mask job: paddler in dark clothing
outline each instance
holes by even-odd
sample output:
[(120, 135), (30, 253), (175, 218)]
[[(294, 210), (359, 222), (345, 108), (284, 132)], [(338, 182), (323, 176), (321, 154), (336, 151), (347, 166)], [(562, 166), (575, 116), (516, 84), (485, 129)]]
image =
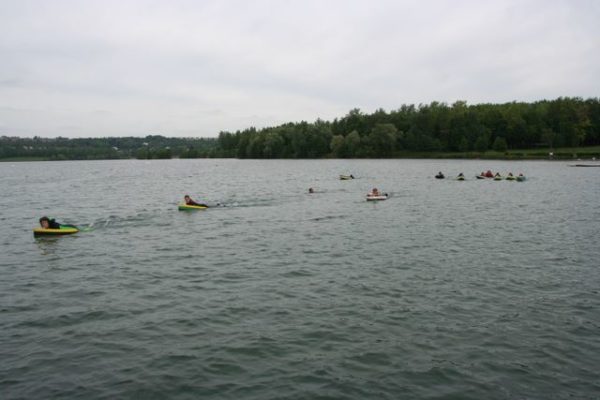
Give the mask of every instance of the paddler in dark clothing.
[(44, 229), (60, 229), (61, 225), (54, 220), (56, 219), (49, 219), (48, 217), (44, 216), (39, 219), (40, 226)]
[(185, 194), (184, 199), (186, 205), (195, 206), (208, 207), (208, 205), (199, 203), (197, 203), (191, 199), (192, 198), (188, 195), (186, 195)]
[(41, 228), (46, 229), (61, 229), (61, 227), (66, 228), (76, 228), (77, 230), (77, 227), (73, 225), (63, 224), (56, 222), (54, 218), (50, 219), (46, 216), (44, 216), (39, 219), (39, 221)]

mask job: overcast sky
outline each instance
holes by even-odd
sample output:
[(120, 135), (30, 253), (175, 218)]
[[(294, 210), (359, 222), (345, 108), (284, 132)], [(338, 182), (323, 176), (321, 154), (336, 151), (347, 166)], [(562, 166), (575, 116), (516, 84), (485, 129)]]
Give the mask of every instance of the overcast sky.
[(395, 109), (403, 104), (463, 100), (472, 103), (540, 100), (563, 96), (600, 97), (600, 0), (432, 1), (355, 1), (305, 0), (291, 1), (215, 0), (141, 1), (103, 0), (44, 1), (0, 0), (0, 135), (53, 137), (136, 136), (152, 135), (213, 137), (223, 130), (270, 126), (290, 121), (334, 119), (357, 107), (369, 113), (378, 108)]

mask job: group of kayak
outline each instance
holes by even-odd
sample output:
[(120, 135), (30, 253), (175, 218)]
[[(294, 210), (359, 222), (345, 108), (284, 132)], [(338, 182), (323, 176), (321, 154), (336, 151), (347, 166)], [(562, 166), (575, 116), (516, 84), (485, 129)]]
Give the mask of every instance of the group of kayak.
[[(79, 232), (79, 228), (73, 225), (67, 224), (61, 224), (45, 216), (39, 219), (40, 227), (33, 229), (34, 236), (51, 235), (64, 235), (73, 234)], [(526, 177), (521, 173), (515, 177), (510, 171), (505, 178), (498, 172), (495, 174), (489, 170), (486, 172), (481, 172), (481, 174), (476, 176), (477, 179), (483, 179), (525, 181)], [(183, 211), (203, 210), (210, 207), (206, 204), (194, 202), (189, 195), (185, 195), (183, 202), (178, 204), (178, 210)], [(380, 192), (377, 188), (373, 188), (366, 196), (366, 201), (383, 201), (389, 198), (389, 194)], [(350, 180), (355, 179), (354, 175), (340, 175), (339, 180)], [(455, 179), (461, 181), (467, 180), (462, 172), (457, 175)], [(445, 175), (441, 171), (434, 177), (437, 179), (446, 179)], [(309, 193), (314, 193), (314, 189), (309, 187)]]
[[(40, 228), (33, 228), (34, 236), (51, 235), (64, 235), (73, 234), (79, 232), (79, 228), (73, 225), (59, 223), (54, 220), (43, 216), (40, 220)], [(185, 195), (183, 202), (178, 204), (178, 210), (183, 211), (204, 210), (210, 207), (206, 204), (195, 202), (189, 195)], [(389, 198), (389, 194), (380, 192), (377, 188), (373, 188), (366, 196), (366, 201), (383, 201)], [(490, 178), (497, 180), (503, 179), (499, 173), (493, 175), (491, 170), (476, 177), (481, 179)], [(505, 180), (523, 180), (526, 178), (521, 174), (516, 177), (509, 173)], [(352, 175), (339, 175), (340, 180), (352, 180), (356, 178)], [(445, 175), (440, 171), (435, 177), (438, 179), (444, 179)], [(464, 174), (460, 173), (456, 178), (458, 180), (465, 180)], [(309, 194), (315, 193), (313, 188), (308, 189)]]
[[(368, 194), (367, 192), (366, 199), (368, 201), (380, 201), (387, 200), (389, 196), (387, 193), (381, 193), (377, 188), (373, 188)], [(339, 179), (342, 180), (352, 180), (356, 178), (351, 174), (349, 175), (339, 175)], [(313, 188), (309, 188), (309, 193), (314, 193), (314, 192)]]
[[(513, 181), (517, 181), (522, 182), (526, 180), (526, 177), (521, 173), (517, 176), (513, 175), (510, 171), (506, 176), (502, 176), (499, 172), (494, 173), (490, 170), (485, 172), (481, 172), (481, 174), (475, 176), (476, 179), (491, 179), (497, 181), (504, 180)], [(462, 172), (457, 175), (455, 179), (461, 181), (467, 180)], [(435, 176), (436, 179), (446, 179), (445, 175), (440, 171)]]
[[(47, 236), (66, 235), (78, 233), (80, 230), (77, 226), (68, 224), (62, 224), (53, 219), (43, 216), (39, 221), (41, 227), (34, 228), (33, 231), (34, 236)], [(209, 208), (206, 204), (194, 202), (189, 195), (185, 195), (183, 202), (178, 204), (178, 210), (182, 211), (201, 210)]]

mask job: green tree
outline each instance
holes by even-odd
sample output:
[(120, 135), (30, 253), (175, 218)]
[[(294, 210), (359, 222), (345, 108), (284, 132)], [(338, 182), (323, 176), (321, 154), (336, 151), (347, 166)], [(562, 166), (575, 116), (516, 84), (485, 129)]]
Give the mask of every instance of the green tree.
[(263, 158), (264, 153), (264, 149), (265, 135), (260, 133), (257, 133), (251, 137), (246, 150), (246, 156), (250, 158)]
[(369, 143), (374, 151), (376, 156), (389, 156), (393, 154), (395, 148), (397, 129), (392, 123), (378, 123), (371, 131), (369, 135)]
[(494, 141), (492, 147), (494, 151), (503, 153), (507, 151), (508, 146), (505, 138), (498, 136)]
[(340, 135), (334, 135), (331, 140), (330, 144), (330, 148), (333, 156), (338, 157), (343, 157), (345, 156), (344, 151), (344, 145), (345, 143), (344, 136)]
[(152, 158), (152, 153), (148, 147), (149, 146), (147, 146), (139, 148), (136, 152), (136, 158), (139, 159), (148, 159)]
[(199, 153), (198, 152), (195, 148), (191, 147), (192, 148), (189, 148), (185, 151), (181, 153), (180, 157), (183, 158), (197, 158), (199, 157)]
[(344, 128), (344, 132), (357, 131), (361, 135), (366, 134), (366, 125), (365, 116), (360, 109), (356, 108), (351, 110), (345, 117), (340, 120), (340, 125)]
[(345, 155), (348, 157), (356, 157), (359, 152), (361, 144), (361, 140), (360, 136), (357, 131), (353, 131), (347, 135), (344, 140)]
[(166, 147), (159, 150), (155, 153), (155, 158), (160, 159), (168, 159), (172, 158), (172, 153), (170, 148), (168, 147)]
[(458, 147), (459, 151), (463, 152), (467, 152), (469, 149), (469, 144), (467, 139), (463, 136), (460, 141)]
[(553, 147), (554, 142), (556, 138), (556, 134), (552, 129), (548, 128), (544, 128), (542, 132), (542, 136), (541, 138), (544, 143), (550, 148), (552, 149)]
[(489, 147), (489, 142), (490, 138), (488, 133), (484, 133), (478, 137), (474, 145), (475, 150), (482, 153), (487, 151)]
[(330, 124), (321, 120), (317, 120), (314, 124), (306, 124), (307, 143), (308, 151), (307, 156), (310, 158), (316, 158), (325, 156), (329, 151), (329, 147), (332, 137), (331, 128)]
[(281, 158), (283, 153), (284, 141), (282, 137), (275, 131), (272, 131), (268, 133), (267, 132), (264, 142), (263, 156), (266, 158)]

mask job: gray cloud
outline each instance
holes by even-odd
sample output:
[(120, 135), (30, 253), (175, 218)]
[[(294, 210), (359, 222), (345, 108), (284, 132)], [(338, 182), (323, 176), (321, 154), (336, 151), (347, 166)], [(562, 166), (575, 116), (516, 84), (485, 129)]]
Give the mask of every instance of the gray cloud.
[(17, 1), (0, 3), (0, 134), (54, 136), (100, 136), (161, 134), (179, 136), (215, 136), (219, 131), (340, 116), (356, 106), (370, 112), (377, 108), (394, 109), (405, 103), (440, 101), (498, 102), (571, 96), (596, 97), (600, 92), (600, 27), (600, 6), (594, 0), (562, 1), (350, 1), (121, 1)]

